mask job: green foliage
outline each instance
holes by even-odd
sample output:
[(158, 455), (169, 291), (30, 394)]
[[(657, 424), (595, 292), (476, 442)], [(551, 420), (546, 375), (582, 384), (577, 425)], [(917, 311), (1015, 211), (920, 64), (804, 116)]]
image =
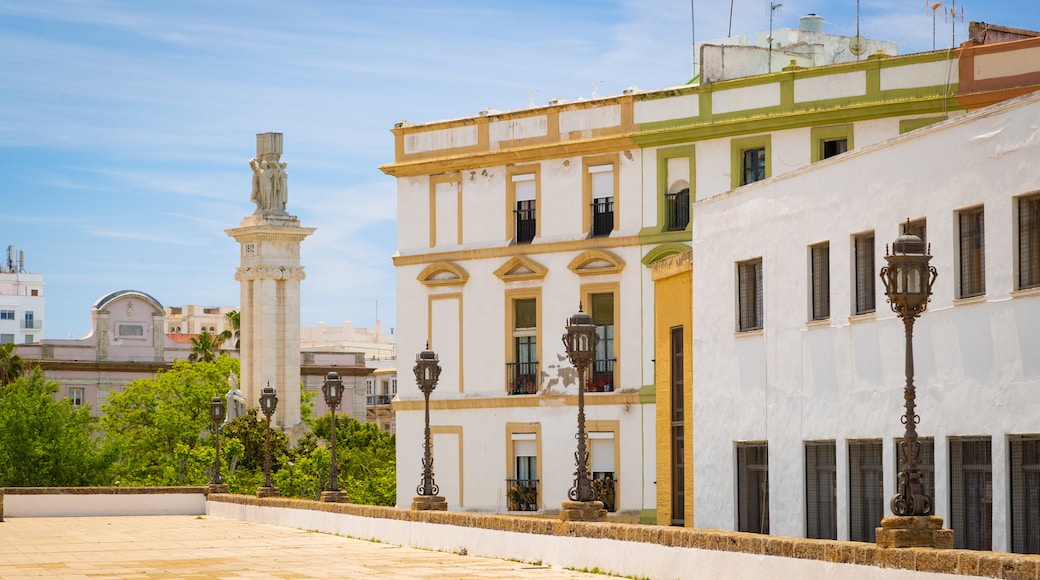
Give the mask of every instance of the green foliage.
[[(237, 445), (236, 449), (241, 449), (238, 455), (233, 455), (228, 463), (232, 467), (252, 472), (262, 472), (264, 467), (267, 426), (265, 419), (260, 418), (258, 407), (252, 407), (243, 415), (223, 426), (221, 430), (221, 444), (225, 449)], [(288, 440), (285, 434), (279, 430), (272, 428), (271, 435), (272, 473), (280, 467), (280, 458), (286, 455), (288, 451)]]
[(188, 362), (214, 362), (222, 353), (220, 347), (223, 340), (205, 330), (196, 337), (191, 337), (190, 342), (192, 347), (192, 351), (188, 358)]
[(225, 319), (227, 323), (227, 328), (216, 336), (217, 344), (222, 344), (227, 341), (234, 338), (234, 349), (240, 349), (240, 311), (234, 310), (229, 312), (225, 313)]
[(54, 395), (59, 389), (57, 383), (45, 381), (41, 370), (37, 368), (33, 372), (0, 387), (0, 486), (80, 486), (109, 484), (111, 457), (102, 452), (93, 435), (95, 422), (90, 416), (89, 407), (75, 408), (68, 399), (55, 400)]
[[(154, 378), (133, 380), (122, 392), (111, 395), (102, 410), (101, 426), (105, 434), (105, 450), (117, 457), (116, 478), (121, 485), (198, 485), (208, 483), (203, 454), (195, 450), (204, 446), (212, 448), (212, 425), (209, 418), (209, 403), (214, 396), (223, 396), (227, 385), (226, 378), (232, 372), (238, 372), (239, 362), (226, 356), (222, 356), (212, 362), (189, 363), (177, 360), (171, 370), (158, 373)], [(214, 459), (210, 448), (209, 460)]]
[(22, 358), (14, 352), (15, 345), (9, 342), (4, 344), (0, 344), (0, 386), (7, 385), (21, 376), (24, 371), (24, 363)]

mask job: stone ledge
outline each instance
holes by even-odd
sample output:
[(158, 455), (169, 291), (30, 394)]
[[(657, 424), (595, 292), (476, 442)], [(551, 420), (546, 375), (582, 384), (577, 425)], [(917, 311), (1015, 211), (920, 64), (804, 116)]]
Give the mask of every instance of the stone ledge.
[(940, 573), (1022, 580), (1040, 580), (1040, 555), (1032, 555), (964, 550), (939, 550), (928, 548), (881, 548), (871, 543), (793, 538), (721, 530), (620, 523), (564, 521), (553, 519), (494, 514), (401, 509), (390, 507), (318, 502), (311, 500), (287, 498), (256, 498), (251, 496), (223, 494), (209, 497), (209, 501), (247, 505), (332, 512), (364, 517), (456, 526), (531, 534), (605, 539), (656, 544), (664, 546), (816, 560), (827, 562)]
[(5, 494), (10, 495), (123, 495), (176, 494), (208, 494), (208, 486), (176, 486), (172, 487), (12, 487), (0, 488), (0, 497)]

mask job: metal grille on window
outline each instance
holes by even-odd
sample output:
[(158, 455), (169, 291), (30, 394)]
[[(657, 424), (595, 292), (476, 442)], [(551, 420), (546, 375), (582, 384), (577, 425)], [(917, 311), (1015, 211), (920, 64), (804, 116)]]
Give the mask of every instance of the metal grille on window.
[[(921, 480), (925, 493), (932, 498), (932, 508), (927, 515), (934, 515), (935, 491), (934, 462), (934, 440), (931, 438), (919, 438), (920, 447), (917, 468), (921, 475)], [(902, 466), (903, 460), (899, 446), (900, 439), (895, 440), (895, 453), (896, 465), (893, 473), (894, 481), (898, 481), (898, 473)]]
[(684, 348), (683, 326), (679, 326), (671, 328), (671, 428), (672, 442), (671, 446), (672, 458), (671, 466), (672, 472), (672, 525), (683, 525), (685, 521), (684, 517), (685, 505), (684, 430), (684, 362), (683, 354)]
[(763, 325), (763, 314), (762, 299), (763, 295), (762, 280), (762, 263), (761, 259), (738, 263), (738, 330), (743, 331), (761, 329)]
[(686, 228), (689, 222), (690, 202), (689, 188), (685, 188), (675, 193), (669, 193), (665, 195), (668, 212), (667, 230), (671, 231), (682, 230)]
[(810, 442), (805, 444), (806, 462), (806, 502), (807, 506), (806, 517), (806, 534), (807, 538), (826, 539), (837, 539), (836, 510), (836, 451), (834, 442)]
[(823, 320), (829, 318), (830, 312), (829, 277), (829, 244), (821, 244), (810, 248), (811, 260), (811, 286), (812, 310), (811, 314), (812, 320)]
[(600, 293), (590, 295), (591, 316), (597, 332), (598, 340), (591, 374), (588, 379), (587, 390), (594, 392), (613, 392), (615, 383), (614, 370), (615, 361), (614, 350), (615, 331), (614, 320), (614, 295), (610, 293)]
[(513, 176), (516, 206), (515, 213), (515, 234), (516, 244), (529, 243), (534, 239), (536, 230), (536, 184), (533, 173)]
[(859, 235), (854, 238), (855, 280), (855, 314), (861, 314), (875, 311), (875, 279), (874, 248), (874, 233)]
[(513, 304), (514, 312), (513, 347), (513, 362), (507, 364), (508, 394), (512, 395), (537, 393), (540, 383), (537, 344), (537, 300), (532, 298), (515, 300)]
[(604, 165), (589, 167), (592, 192), (592, 215), (593, 229), (592, 233), (594, 237), (609, 235), (613, 231), (614, 219), (614, 165)]
[(738, 531), (769, 534), (768, 448), (766, 443), (743, 443), (737, 445), (737, 477)]
[(1018, 227), (1019, 275), (1019, 288), (1022, 289), (1040, 286), (1040, 195), (1034, 195), (1027, 197), (1019, 198), (1018, 207), (1019, 222)]
[(984, 216), (983, 207), (970, 210), (966, 210), (959, 213), (959, 237), (960, 277), (959, 298), (965, 298), (985, 294), (985, 263), (984, 240)]
[(949, 443), (950, 454), (951, 494), (951, 511), (950, 524), (954, 532), (954, 547), (958, 549), (992, 550), (992, 473), (991, 444), (989, 438), (979, 439), (951, 439)]
[(1011, 515), (1011, 551), (1017, 553), (1040, 554), (1040, 436), (1012, 438), (1009, 442), (1011, 463), (1010, 467)]
[(755, 148), (742, 151), (743, 161), (743, 178), (742, 185), (746, 185), (753, 182), (765, 179), (766, 161), (765, 148)]
[(850, 511), (850, 541), (875, 542), (875, 530), (880, 524), (883, 514), (883, 481), (882, 448), (881, 441), (855, 441), (849, 443)]

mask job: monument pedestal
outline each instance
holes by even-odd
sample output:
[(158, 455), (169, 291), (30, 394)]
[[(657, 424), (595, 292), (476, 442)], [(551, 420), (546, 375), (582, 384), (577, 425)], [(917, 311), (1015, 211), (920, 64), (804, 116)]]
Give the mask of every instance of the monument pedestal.
[(954, 533), (952, 529), (942, 529), (943, 518), (936, 516), (892, 516), (883, 518), (881, 522), (881, 527), (876, 528), (876, 543), (878, 547), (887, 548), (929, 547), (939, 549), (953, 549)]
[(576, 501), (563, 501), (560, 516), (561, 521), (601, 522), (606, 520), (606, 511), (603, 506), (603, 502), (599, 501), (578, 502)]
[(346, 493), (342, 491), (323, 491), (321, 494), (321, 502), (338, 503), (348, 503), (348, 497)]
[(431, 496), (419, 495), (421, 496), (414, 496), (413, 501), (411, 505), (411, 509), (417, 511), (425, 510), (440, 511), (447, 511), (447, 504), (446, 499), (442, 496), (437, 495)]
[(209, 484), (207, 490), (207, 494), (225, 494), (230, 493), (228, 484)]
[(279, 488), (275, 487), (270, 487), (262, 486), (257, 488), (256, 495), (259, 498), (280, 497), (280, 493)]

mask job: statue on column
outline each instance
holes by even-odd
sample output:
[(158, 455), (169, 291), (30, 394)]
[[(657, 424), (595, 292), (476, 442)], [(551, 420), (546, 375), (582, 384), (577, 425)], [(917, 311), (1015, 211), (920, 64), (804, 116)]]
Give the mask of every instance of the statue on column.
[(256, 214), (286, 214), (287, 196), (287, 174), (285, 170), (287, 163), (279, 161), (282, 150), (282, 135), (278, 133), (257, 134), (257, 155), (248, 162), (253, 172), (251, 199), (257, 206)]

